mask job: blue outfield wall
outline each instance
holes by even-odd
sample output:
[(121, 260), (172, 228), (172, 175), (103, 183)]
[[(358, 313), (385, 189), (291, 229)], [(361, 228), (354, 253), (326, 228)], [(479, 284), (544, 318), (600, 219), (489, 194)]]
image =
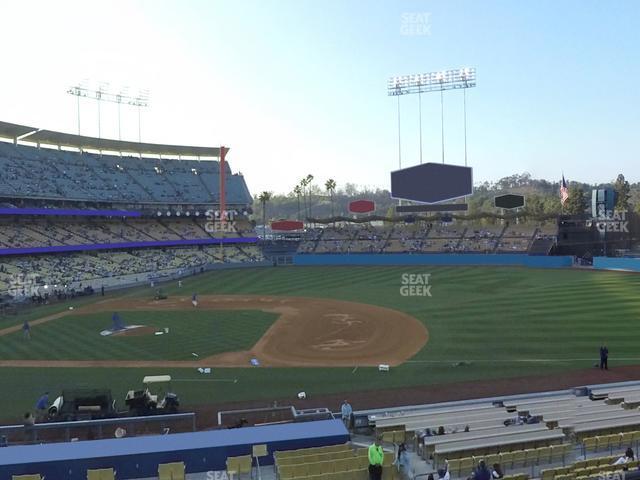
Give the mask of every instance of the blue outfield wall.
[(619, 270), (636, 272), (640, 272), (640, 258), (621, 258), (599, 257), (594, 257), (593, 262), (594, 268), (599, 269)]
[(441, 265), (505, 266), (523, 266), (537, 268), (555, 268), (570, 267), (572, 263), (572, 256), (531, 256), (524, 254), (407, 254), (400, 253), (396, 254), (296, 254), (293, 260), (295, 265), (306, 266), (333, 265)]
[(157, 477), (159, 464), (184, 461), (186, 473), (195, 473), (226, 470), (226, 457), (251, 454), (253, 444), (267, 444), (268, 456), (260, 459), (261, 465), (273, 464), (273, 452), (278, 451), (339, 444), (349, 442), (349, 434), (341, 420), (320, 421), (175, 434), (35, 445), (0, 447), (0, 480), (8, 480), (14, 475), (39, 473), (49, 479), (86, 480), (88, 469), (115, 468), (119, 480), (139, 478)]

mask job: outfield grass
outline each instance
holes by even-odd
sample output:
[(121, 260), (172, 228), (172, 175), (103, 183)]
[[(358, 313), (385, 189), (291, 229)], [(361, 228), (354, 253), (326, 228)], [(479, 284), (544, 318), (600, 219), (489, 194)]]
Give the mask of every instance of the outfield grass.
[[(167, 370), (177, 379), (176, 388), (185, 404), (292, 397), (302, 389), (309, 395), (434, 384), (447, 382), (546, 374), (591, 367), (597, 360), (600, 342), (607, 341), (613, 365), (640, 363), (636, 323), (640, 315), (640, 276), (614, 272), (534, 269), (503, 267), (280, 267), (216, 271), (185, 280), (181, 290), (174, 284), (162, 287), (169, 296), (194, 292), (201, 294), (254, 294), (323, 297), (362, 302), (394, 308), (412, 315), (425, 323), (431, 336), (428, 344), (409, 362), (387, 374), (380, 374), (371, 368), (359, 368), (354, 374), (351, 368), (262, 368), (216, 369), (211, 376), (203, 376), (193, 369)], [(31, 406), (44, 388), (54, 392), (65, 386), (112, 387), (117, 398), (139, 383), (144, 374), (166, 373), (141, 369), (22, 369), (0, 369), (0, 378), (4, 392), (0, 406), (7, 414), (18, 415)], [(402, 273), (431, 273), (432, 297), (403, 297), (400, 293)], [(0, 338), (0, 356), (15, 359), (17, 354), (4, 344), (18, 339)], [(154, 292), (148, 288), (139, 288), (123, 294), (150, 298)], [(54, 349), (65, 349), (63, 337), (57, 346), (50, 344), (52, 359)], [(34, 339), (45, 325), (33, 329)], [(463, 367), (453, 366), (462, 360), (470, 364)], [(13, 317), (13, 323), (20, 323), (23, 319)]]

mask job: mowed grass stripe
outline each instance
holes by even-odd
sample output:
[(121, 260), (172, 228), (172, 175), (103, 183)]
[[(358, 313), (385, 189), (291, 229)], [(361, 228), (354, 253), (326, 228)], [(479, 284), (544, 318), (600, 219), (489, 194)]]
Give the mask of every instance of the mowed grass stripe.
[(193, 360), (192, 351), (203, 357), (230, 351), (242, 350), (251, 348), (277, 318), (277, 314), (255, 310), (223, 311), (186, 310), (186, 311), (119, 312), (125, 324), (150, 326), (158, 330), (169, 328), (169, 334), (137, 336), (100, 336), (101, 330), (109, 328), (111, 323), (111, 313), (100, 313), (68, 316), (32, 328), (32, 338), (26, 341), (20, 331), (0, 338), (0, 354), (2, 359), (83, 360)]

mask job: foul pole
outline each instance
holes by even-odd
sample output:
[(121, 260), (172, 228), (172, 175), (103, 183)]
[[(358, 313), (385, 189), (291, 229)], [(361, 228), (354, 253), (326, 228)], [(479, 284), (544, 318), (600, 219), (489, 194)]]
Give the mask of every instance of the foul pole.
[(225, 160), (228, 149), (224, 146), (220, 146), (220, 162), (219, 169), (220, 167), (219, 180), (219, 210), (220, 228), (222, 236), (220, 243), (220, 249), (223, 262), (224, 260), (224, 248), (222, 239), (224, 236), (226, 217), (226, 204), (225, 181)]

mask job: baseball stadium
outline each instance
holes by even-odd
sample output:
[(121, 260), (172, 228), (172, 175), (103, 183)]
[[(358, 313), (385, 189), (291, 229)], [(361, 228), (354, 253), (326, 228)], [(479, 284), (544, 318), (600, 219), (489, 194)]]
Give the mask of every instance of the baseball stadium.
[[(640, 310), (640, 198), (621, 173), (614, 183), (565, 181), (535, 183), (529, 176), (487, 187), (474, 177), (475, 162), (467, 162), (467, 90), (476, 86), (476, 68), (463, 67), (434, 73), (389, 77), (387, 94), (397, 102), (398, 158), (383, 167), (389, 183), (384, 190), (348, 192), (329, 179), (322, 190), (308, 174), (290, 194), (259, 193), (249, 186), (265, 184), (248, 162), (233, 154), (235, 145), (193, 146), (167, 138), (167, 144), (81, 133), (80, 100), (97, 100), (99, 130), (101, 101), (146, 108), (148, 98), (77, 85), (66, 92), (77, 97), (77, 133), (0, 120), (0, 480), (127, 480), (131, 479), (400, 480), (634, 480), (640, 477), (640, 360), (636, 324)], [(422, 161), (422, 122), (419, 163), (401, 155), (401, 102), (433, 91), (440, 94), (443, 160)], [(464, 162), (445, 157), (444, 96), (464, 92)], [(403, 36), (424, 35), (424, 17), (402, 15)], [(281, 164), (279, 174), (294, 182), (293, 164)]]

